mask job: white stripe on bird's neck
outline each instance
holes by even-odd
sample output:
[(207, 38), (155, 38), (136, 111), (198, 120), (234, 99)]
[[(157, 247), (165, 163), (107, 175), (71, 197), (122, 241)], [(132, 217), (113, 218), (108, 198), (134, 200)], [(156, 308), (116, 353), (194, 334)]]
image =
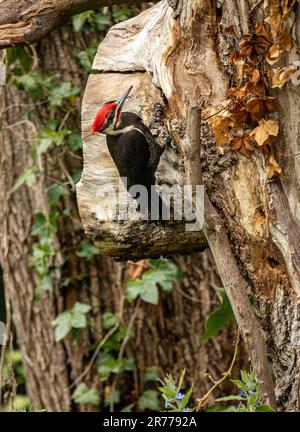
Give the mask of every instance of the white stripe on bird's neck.
[(143, 132), (139, 129), (133, 125), (129, 125), (121, 129), (114, 129), (113, 126), (110, 126), (106, 129), (103, 132), (108, 135), (117, 136), (126, 133), (130, 131), (135, 130), (143, 134)]

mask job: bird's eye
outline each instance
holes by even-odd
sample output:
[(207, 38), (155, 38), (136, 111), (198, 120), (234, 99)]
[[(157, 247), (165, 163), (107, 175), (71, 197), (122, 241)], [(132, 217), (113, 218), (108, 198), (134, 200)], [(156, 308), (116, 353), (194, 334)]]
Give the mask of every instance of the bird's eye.
[(109, 126), (113, 120), (115, 115), (115, 110), (111, 110), (113, 111), (110, 111), (105, 122), (103, 129), (106, 129), (108, 126), (109, 128)]

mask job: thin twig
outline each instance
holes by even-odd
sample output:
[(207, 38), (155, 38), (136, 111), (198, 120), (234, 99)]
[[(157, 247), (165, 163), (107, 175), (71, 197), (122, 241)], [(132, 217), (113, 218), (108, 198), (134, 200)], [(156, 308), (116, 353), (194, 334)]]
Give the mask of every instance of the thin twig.
[(212, 378), (210, 374), (206, 374), (211, 380), (214, 384), (202, 398), (198, 399), (197, 398), (198, 403), (196, 411), (200, 411), (205, 405), (208, 401), (209, 397), (214, 390), (224, 381), (230, 376), (231, 376), (232, 370), (234, 366), (237, 357), (239, 341), (240, 341), (240, 337), (239, 332), (234, 343), (234, 353), (230, 365), (228, 369), (218, 381), (217, 379), (217, 381)]
[(88, 373), (92, 367), (97, 357), (99, 352), (103, 346), (112, 335), (119, 327), (119, 323), (117, 323), (105, 336), (99, 343), (93, 354), (93, 355), (89, 363), (81, 375), (75, 379), (75, 381), (69, 386), (69, 390), (75, 387)]
[[(126, 333), (121, 345), (119, 352), (118, 357), (119, 360), (123, 358), (124, 352), (127, 344), (130, 338), (130, 333), (136, 319), (141, 302), (141, 301), (140, 297), (137, 301), (134, 311), (129, 321)], [(113, 381), (111, 388), (111, 392), (112, 396), (110, 402), (110, 412), (114, 412), (114, 403), (113, 394), (117, 384), (118, 379), (118, 375), (116, 375)]]
[(230, 106), (231, 100), (227, 105), (215, 113), (208, 116), (209, 117), (202, 118), (202, 121), (206, 121), (211, 118), (218, 115), (219, 114), (223, 111), (224, 111)]

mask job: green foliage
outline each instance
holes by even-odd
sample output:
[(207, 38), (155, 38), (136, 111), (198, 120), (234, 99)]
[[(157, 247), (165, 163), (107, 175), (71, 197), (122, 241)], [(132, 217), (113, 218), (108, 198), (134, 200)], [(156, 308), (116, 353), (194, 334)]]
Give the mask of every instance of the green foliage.
[(111, 23), (109, 17), (105, 16), (99, 11), (95, 11), (89, 10), (73, 16), (72, 20), (74, 31), (78, 33), (81, 32), (102, 31), (106, 29)]
[(5, 62), (7, 66), (8, 67), (9, 67), (18, 61), (23, 72), (29, 72), (31, 69), (33, 62), (32, 58), (30, 54), (30, 48), (25, 46), (15, 46), (17, 47), (8, 48), (6, 51), (6, 57)]
[(13, 193), (18, 189), (25, 183), (28, 187), (32, 187), (36, 180), (36, 173), (38, 169), (35, 165), (24, 169), (24, 170), (17, 179), (14, 184), (11, 190), (11, 193)]
[(181, 375), (177, 384), (171, 374), (167, 374), (164, 380), (159, 380), (162, 385), (159, 389), (165, 402), (165, 408), (170, 412), (180, 412), (191, 411), (195, 410), (187, 407), (191, 397), (193, 390), (194, 385), (192, 385), (185, 395), (182, 391), (183, 384), (185, 373), (185, 369)]
[(155, 260), (149, 260), (149, 268), (143, 275), (141, 279), (136, 279), (128, 281), (126, 285), (127, 297), (128, 301), (132, 301), (139, 297), (146, 302), (157, 305), (159, 300), (159, 287), (167, 293), (171, 292), (173, 283), (181, 278), (180, 270), (174, 263), (169, 260), (164, 258), (162, 258)]
[(75, 54), (75, 57), (78, 63), (78, 65), (86, 71), (90, 71), (92, 67), (93, 59), (97, 49), (95, 45), (93, 45), (88, 48), (84, 50), (82, 50)]
[(105, 388), (104, 399), (104, 405), (105, 407), (110, 406), (111, 402), (112, 403), (115, 405), (120, 403), (121, 392), (120, 391), (108, 386)]
[(49, 216), (48, 220), (43, 213), (37, 213), (35, 216), (35, 221), (33, 225), (32, 224), (31, 234), (34, 236), (38, 236), (40, 240), (47, 240), (53, 235), (57, 232), (57, 216), (58, 216), (57, 212), (52, 211), (49, 215)]
[(103, 314), (102, 319), (102, 326), (104, 330), (109, 330), (115, 326), (118, 322), (118, 319), (116, 315), (110, 312), (107, 312)]
[(152, 367), (148, 367), (147, 369), (146, 367), (143, 378), (144, 383), (150, 382), (152, 381), (156, 381), (160, 378), (160, 374), (159, 373), (156, 369)]
[(68, 148), (72, 151), (74, 152), (78, 150), (82, 149), (82, 141), (81, 134), (77, 132), (71, 131), (69, 129), (69, 132), (66, 138), (65, 143)]
[(96, 390), (98, 389), (90, 388), (84, 383), (80, 383), (76, 388), (72, 395), (72, 398), (76, 403), (81, 404), (85, 404), (94, 405), (98, 406), (100, 403), (100, 397), (99, 392)]
[(72, 329), (83, 329), (87, 327), (88, 323), (86, 315), (91, 309), (91, 306), (80, 302), (76, 302), (72, 309), (67, 310), (61, 313), (53, 320), (51, 324), (55, 329), (55, 338), (56, 342), (58, 342), (67, 336)]
[(6, 405), (4, 411), (7, 412), (24, 412), (33, 411), (32, 406), (29, 399), (27, 395), (21, 394), (17, 394), (13, 399), (13, 400)]
[(138, 408), (141, 410), (146, 410), (146, 409), (154, 411), (160, 411), (160, 404), (158, 396), (158, 392), (156, 390), (148, 389), (143, 392), (138, 401)]
[(7, 402), (4, 408), (4, 412), (27, 411), (31, 410), (31, 406), (29, 398), (24, 393), (25, 378), (23, 366), (22, 361), (22, 356), (20, 351), (18, 349), (14, 350), (5, 352), (4, 361), (2, 376), (2, 391), (5, 393), (10, 383), (12, 373), (14, 376), (16, 387), (15, 392), (11, 396)]
[(126, 371), (132, 371), (134, 367), (133, 359), (121, 358), (114, 358), (113, 354), (105, 353), (100, 353), (98, 360), (97, 372), (102, 382), (109, 378), (111, 374), (119, 374)]
[(27, 93), (36, 101), (46, 98), (49, 89), (53, 88), (53, 82), (52, 84), (53, 77), (43, 77), (35, 73), (30, 73), (26, 73), (15, 77), (13, 82), (18, 88), (23, 90)]
[(69, 195), (69, 192), (67, 188), (57, 183), (54, 183), (46, 189), (47, 194), (48, 198), (48, 203), (50, 207), (51, 207), (58, 203), (61, 197)]
[(64, 129), (57, 131), (52, 128), (46, 127), (42, 132), (37, 135), (37, 153), (40, 154), (45, 153), (49, 148), (52, 144), (58, 145), (58, 146), (63, 144), (65, 140), (65, 137), (69, 135), (72, 132), (67, 129)]
[[(230, 380), (235, 384), (239, 390), (239, 395), (231, 395), (219, 398), (214, 401), (217, 402), (230, 402), (235, 401), (240, 403), (236, 406), (231, 405), (225, 409), (228, 412), (273, 412), (273, 409), (269, 406), (264, 404), (260, 404), (259, 400), (260, 396), (260, 383), (257, 381), (252, 372), (247, 372), (241, 369), (241, 380)], [(221, 408), (220, 410), (225, 410)]]
[(200, 338), (203, 340), (207, 340), (212, 337), (217, 335), (229, 322), (236, 323), (233, 311), (225, 290), (221, 287), (220, 292), (222, 299), (222, 304), (220, 308), (210, 314), (207, 321), (204, 335)]
[(32, 236), (38, 237), (39, 241), (33, 244), (32, 255), (29, 261), (30, 265), (34, 267), (39, 277), (39, 283), (36, 289), (36, 297), (39, 298), (42, 291), (52, 291), (52, 279), (50, 270), (52, 258), (54, 257), (55, 253), (54, 247), (52, 241), (52, 237), (57, 231), (57, 212), (50, 212), (47, 219), (44, 214), (40, 213), (36, 214), (35, 219), (31, 232)]
[(124, 6), (122, 7), (117, 7), (113, 10), (112, 15), (113, 19), (115, 23), (118, 23), (127, 19), (130, 17), (131, 13), (130, 9)]
[(85, 259), (89, 261), (90, 260), (95, 256), (99, 255), (99, 249), (88, 241), (89, 240), (82, 240), (80, 244), (80, 251), (76, 253), (79, 257)]
[(75, 98), (80, 94), (80, 89), (76, 86), (74, 86), (71, 82), (67, 81), (64, 82), (58, 85), (54, 86), (49, 89), (49, 102), (51, 107), (60, 106), (62, 105), (64, 100), (68, 99), (69, 102), (73, 103)]
[(79, 88), (69, 81), (65, 81), (61, 83), (56, 84), (52, 76), (42, 76), (36, 73), (26, 73), (16, 76), (13, 81), (16, 86), (27, 93), (36, 101), (47, 99), (49, 108), (54, 107), (62, 106), (65, 101), (73, 104), (80, 92)]

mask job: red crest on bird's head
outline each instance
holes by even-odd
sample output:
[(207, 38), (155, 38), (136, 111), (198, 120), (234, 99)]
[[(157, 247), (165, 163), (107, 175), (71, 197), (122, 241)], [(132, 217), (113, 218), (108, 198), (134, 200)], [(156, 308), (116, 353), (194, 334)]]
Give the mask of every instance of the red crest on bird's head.
[(116, 128), (120, 117), (122, 107), (124, 103), (132, 88), (131, 85), (122, 96), (118, 100), (114, 101), (110, 101), (103, 104), (98, 111), (95, 117), (92, 128), (92, 134), (99, 132), (104, 132), (109, 129)]
[(113, 113), (113, 117), (117, 106), (116, 102), (107, 102), (99, 109), (95, 117), (92, 128), (92, 133), (101, 132), (104, 128), (106, 121), (109, 117), (110, 113)]

